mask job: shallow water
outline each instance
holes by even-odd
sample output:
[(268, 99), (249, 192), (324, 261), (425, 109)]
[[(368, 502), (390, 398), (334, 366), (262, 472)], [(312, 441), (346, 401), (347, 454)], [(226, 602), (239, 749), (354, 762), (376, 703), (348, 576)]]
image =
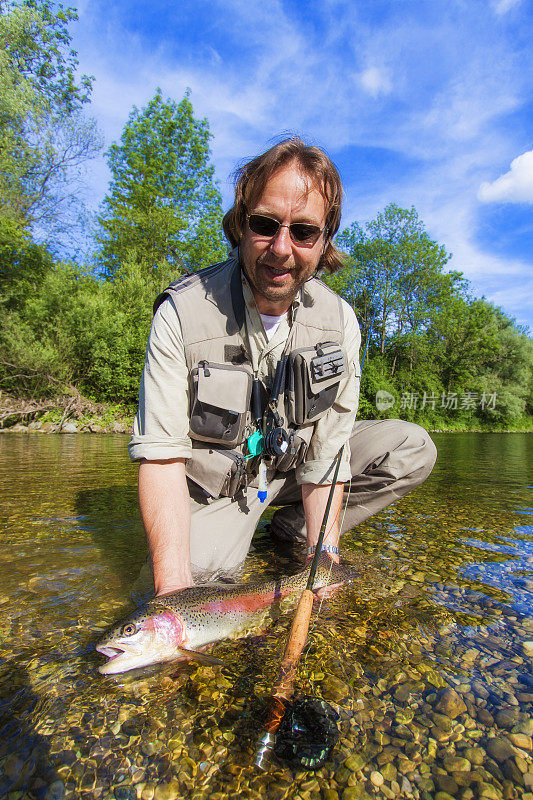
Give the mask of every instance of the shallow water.
[[(259, 775), (252, 766), (266, 700), (275, 677), (290, 618), (288, 614), (260, 637), (215, 645), (212, 652), (225, 663), (221, 668), (194, 664), (149, 675), (113, 679), (97, 673), (102, 657), (94, 652), (94, 641), (110, 623), (131, 608), (131, 590), (147, 554), (136, 502), (136, 468), (127, 460), (125, 436), (0, 435), (0, 474), (2, 531), (0, 605), (0, 795), (12, 798), (199, 798), (253, 797), (352, 800), (368, 796), (449, 799), (533, 797), (531, 702), (533, 698), (533, 538), (530, 464), (533, 438), (526, 434), (479, 434), (435, 435), (440, 460), (425, 486), (343, 538), (343, 555), (360, 570), (356, 581), (322, 606), (301, 665), (299, 687), (302, 692), (329, 700), (340, 713), (341, 738), (324, 767), (314, 772), (294, 771), (278, 763)], [(296, 566), (286, 551), (273, 551), (263, 522), (244, 572), (274, 575)]]

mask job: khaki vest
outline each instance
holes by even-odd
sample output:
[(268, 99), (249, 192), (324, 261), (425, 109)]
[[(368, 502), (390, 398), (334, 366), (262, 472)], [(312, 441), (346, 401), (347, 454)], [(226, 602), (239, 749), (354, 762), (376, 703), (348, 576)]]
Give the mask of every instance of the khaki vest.
[[(240, 265), (237, 259), (231, 256), (228, 260), (176, 281), (157, 297), (154, 306), (154, 313), (162, 302), (170, 298), (178, 313), (183, 337), (186, 361), (189, 373), (202, 361), (225, 365), (251, 365), (251, 359), (247, 349), (245, 322), (245, 305), (242, 290)], [(340, 297), (319, 280), (311, 279), (302, 286), (299, 305), (295, 310), (285, 350), (289, 352), (327, 342), (342, 344), (344, 336), (343, 310)], [(217, 445), (193, 440), (193, 455), (187, 466), (187, 474), (210, 494), (216, 497), (220, 494), (233, 494), (227, 480), (228, 453), (217, 449)], [(302, 462), (315, 424), (309, 423), (297, 428), (298, 437), (305, 442), (305, 447), (300, 447), (298, 462)], [(296, 465), (283, 457), (284, 461), (274, 465), (278, 469), (287, 469)], [(244, 445), (238, 445), (232, 452), (231, 459), (234, 464), (233, 454), (242, 455)], [(253, 477), (248, 469), (248, 478)]]

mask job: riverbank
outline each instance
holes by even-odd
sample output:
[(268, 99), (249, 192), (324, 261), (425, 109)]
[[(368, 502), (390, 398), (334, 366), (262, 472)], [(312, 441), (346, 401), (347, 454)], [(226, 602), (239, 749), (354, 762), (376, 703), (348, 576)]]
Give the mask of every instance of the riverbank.
[(45, 434), (56, 433), (114, 433), (131, 434), (135, 409), (126, 406), (98, 403), (76, 392), (72, 393), (48, 399), (23, 399), (0, 393), (0, 433), (8, 432), (25, 433), (41, 433)]
[[(95, 433), (131, 434), (136, 408), (119, 405), (97, 403), (78, 394), (67, 395), (47, 400), (24, 400), (0, 394), (0, 433), (41, 433), (45, 434), (58, 433), (64, 434)], [(451, 422), (437, 427), (423, 420), (418, 422), (431, 433), (533, 433), (533, 417), (527, 417), (519, 420), (515, 420), (507, 428), (503, 425), (482, 427), (476, 419), (471, 426)]]

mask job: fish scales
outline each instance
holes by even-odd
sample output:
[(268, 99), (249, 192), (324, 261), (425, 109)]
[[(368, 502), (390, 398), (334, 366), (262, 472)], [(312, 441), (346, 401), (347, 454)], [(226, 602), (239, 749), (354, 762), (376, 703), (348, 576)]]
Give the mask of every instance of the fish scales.
[[(112, 628), (97, 644), (96, 650), (110, 659), (98, 669), (104, 674), (114, 674), (157, 663), (200, 657), (198, 651), (217, 641), (245, 636), (262, 629), (280, 613), (280, 607), (286, 598), (295, 597), (306, 587), (310, 569), (309, 565), (303, 572), (275, 581), (259, 581), (247, 584), (212, 584), (195, 586), (155, 598), (142, 606)], [(322, 554), (319, 560), (313, 589), (317, 590), (327, 585), (338, 585), (351, 579), (354, 574), (352, 569), (332, 563), (327, 555)]]

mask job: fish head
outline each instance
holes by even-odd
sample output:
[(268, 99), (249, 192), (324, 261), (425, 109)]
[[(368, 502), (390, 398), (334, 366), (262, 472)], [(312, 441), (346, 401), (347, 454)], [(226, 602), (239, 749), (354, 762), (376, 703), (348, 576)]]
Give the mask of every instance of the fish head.
[(180, 647), (184, 642), (186, 635), (184, 623), (179, 615), (165, 606), (150, 602), (134, 612), (124, 620), (111, 628), (96, 645), (96, 651), (108, 657), (108, 661), (99, 667), (100, 674), (116, 674), (137, 668), (180, 658)]

